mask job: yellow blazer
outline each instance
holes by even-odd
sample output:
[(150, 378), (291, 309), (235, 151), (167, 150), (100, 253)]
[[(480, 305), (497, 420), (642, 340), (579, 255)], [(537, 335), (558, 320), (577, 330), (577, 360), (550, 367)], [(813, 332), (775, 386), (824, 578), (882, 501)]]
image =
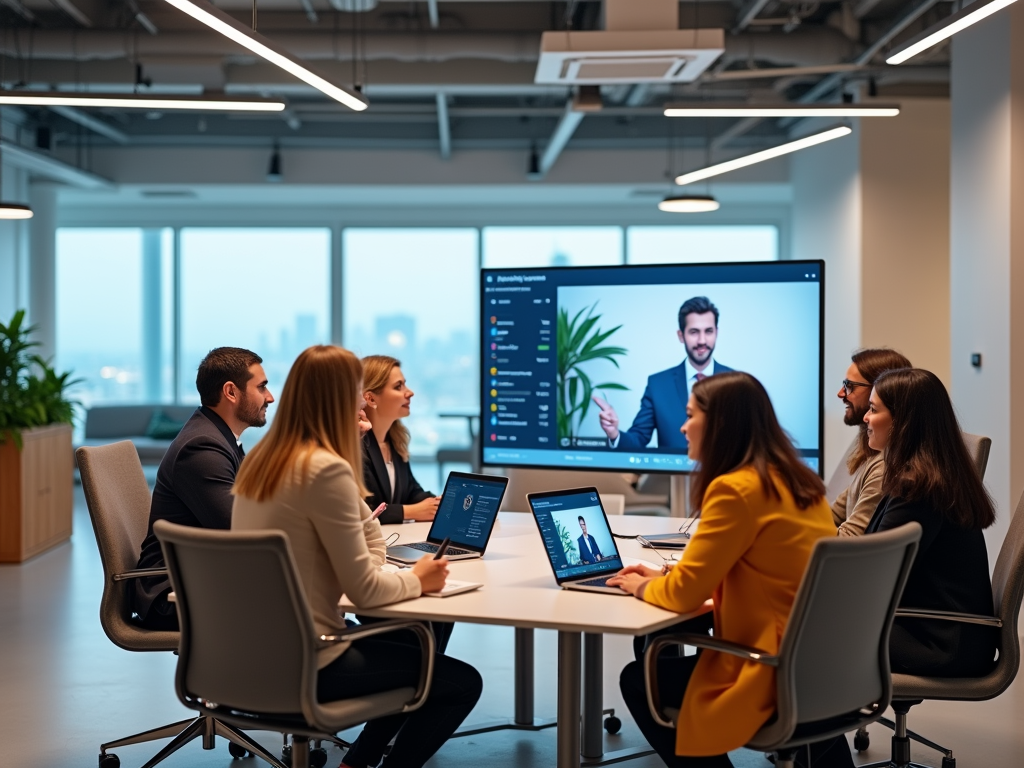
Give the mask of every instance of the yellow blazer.
[[(830, 506), (824, 498), (803, 511), (797, 507), (787, 487), (775, 478), (781, 500), (765, 495), (756, 471), (747, 467), (716, 478), (705, 493), (699, 527), (685, 551), (682, 561), (667, 575), (649, 582), (643, 596), (645, 601), (678, 612), (694, 612), (710, 597), (714, 602), (715, 636), (760, 649), (776, 654), (814, 543), (819, 539), (836, 537)], [(774, 668), (722, 653), (704, 650), (683, 696), (677, 731), (676, 752), (681, 755), (704, 756), (721, 754), (743, 746), (773, 714), (777, 700)]]

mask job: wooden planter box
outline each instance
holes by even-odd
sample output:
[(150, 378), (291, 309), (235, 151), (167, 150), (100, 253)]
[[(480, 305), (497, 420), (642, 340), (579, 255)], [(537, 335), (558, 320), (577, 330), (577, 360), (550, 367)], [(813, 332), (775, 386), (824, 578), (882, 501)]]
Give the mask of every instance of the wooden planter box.
[(69, 539), (72, 533), (73, 489), (72, 426), (60, 424), (22, 431), (23, 447), (20, 452), (10, 438), (0, 444), (0, 562), (7, 563), (21, 562)]

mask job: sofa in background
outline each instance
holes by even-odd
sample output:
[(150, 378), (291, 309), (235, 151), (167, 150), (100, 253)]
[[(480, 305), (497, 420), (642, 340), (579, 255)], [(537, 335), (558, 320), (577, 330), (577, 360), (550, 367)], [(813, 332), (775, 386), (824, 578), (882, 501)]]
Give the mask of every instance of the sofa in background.
[(84, 440), (74, 447), (103, 445), (127, 439), (133, 442), (143, 465), (158, 465), (178, 430), (196, 410), (196, 405), (138, 404), (134, 405), (98, 405), (87, 409), (85, 419)]

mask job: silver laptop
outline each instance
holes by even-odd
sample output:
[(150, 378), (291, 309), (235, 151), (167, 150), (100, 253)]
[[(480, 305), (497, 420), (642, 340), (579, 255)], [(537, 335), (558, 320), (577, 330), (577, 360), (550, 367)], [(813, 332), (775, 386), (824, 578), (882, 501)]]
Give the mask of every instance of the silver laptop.
[(404, 565), (414, 563), (426, 555), (434, 555), (447, 537), (451, 539), (446, 555), (449, 560), (462, 560), (482, 557), (490, 537), (508, 482), (508, 478), (498, 476), (451, 472), (448, 477), (437, 512), (426, 541), (398, 545), (387, 548), (387, 559)]
[(540, 532), (557, 583), (561, 588), (629, 596), (622, 588), (606, 586), (606, 581), (620, 571), (623, 565), (596, 487), (529, 494), (527, 498)]

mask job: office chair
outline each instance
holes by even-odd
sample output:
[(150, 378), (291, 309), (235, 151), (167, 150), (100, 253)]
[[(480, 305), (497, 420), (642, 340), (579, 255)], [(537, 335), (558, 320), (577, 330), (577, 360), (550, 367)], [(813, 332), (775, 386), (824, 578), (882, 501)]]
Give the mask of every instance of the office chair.
[[(679, 710), (662, 706), (663, 697), (657, 687), (657, 664), (660, 653), (668, 645), (689, 645), (737, 656), (746, 660), (775, 667), (777, 691), (776, 715), (751, 738), (747, 748), (774, 753), (776, 768), (793, 768), (794, 755), (801, 746), (838, 736), (878, 719), (889, 704), (892, 691), (889, 663), (889, 637), (894, 614), (905, 586), (921, 535), (921, 525), (914, 523), (867, 537), (822, 539), (816, 543), (799, 589), (777, 655), (705, 635), (688, 633), (653, 638), (644, 658), (649, 707), (656, 723), (674, 729)], [(851, 594), (850, 583), (863, 587)]]
[[(110, 445), (78, 448), (76, 455), (87, 505), (95, 532), (104, 574), (104, 585), (100, 608), (100, 623), (107, 637), (120, 648), (135, 652), (176, 652), (179, 645), (179, 633), (145, 629), (132, 621), (129, 594), (132, 579), (166, 574), (166, 569), (135, 569), (142, 543), (147, 533), (150, 507), (150, 492), (137, 451), (131, 441), (121, 441)], [(257, 744), (239, 731), (227, 729), (210, 717), (204, 715), (101, 744), (99, 756), (99, 768), (118, 768), (120, 760), (110, 749), (174, 737), (171, 743), (145, 764), (144, 768), (152, 768), (179, 747), (186, 732), (204, 735), (204, 749), (214, 749), (216, 733), (229, 739), (229, 750), (234, 757), (244, 757), (247, 752), (261, 756), (277, 768), (286, 768)]]
[(908, 713), (911, 707), (925, 700), (982, 701), (997, 697), (1007, 689), (1015, 677), (1020, 663), (1020, 650), (1017, 625), (1024, 589), (1024, 494), (1017, 506), (996, 562), (992, 578), (993, 600), (997, 615), (990, 617), (900, 608), (895, 615), (982, 624), (1000, 628), (997, 660), (988, 675), (976, 678), (944, 678), (893, 674), (893, 700), (894, 720), (882, 718), (878, 721), (895, 731), (891, 747), (891, 759), (871, 764), (860, 768), (880, 768), (891, 765), (897, 768), (924, 768), (910, 759), (910, 741), (915, 741), (943, 753), (941, 768), (956, 768), (956, 761), (951, 750), (907, 729)]
[[(434, 640), (428, 623), (398, 620), (349, 629), (335, 636), (317, 636), (287, 537), (282, 531), (216, 531), (185, 527), (159, 520), (153, 527), (163, 549), (179, 611), (181, 638), (175, 686), (181, 702), (205, 716), (240, 728), (270, 730), (292, 735), (291, 768), (307, 768), (309, 762), (308, 740), (329, 739), (339, 731), (385, 715), (410, 712), (420, 707), (428, 694), (433, 674)], [(415, 632), (424, 654), (417, 688), (408, 687), (331, 702), (317, 700), (317, 651), (332, 644), (381, 634), (403, 628)]]

